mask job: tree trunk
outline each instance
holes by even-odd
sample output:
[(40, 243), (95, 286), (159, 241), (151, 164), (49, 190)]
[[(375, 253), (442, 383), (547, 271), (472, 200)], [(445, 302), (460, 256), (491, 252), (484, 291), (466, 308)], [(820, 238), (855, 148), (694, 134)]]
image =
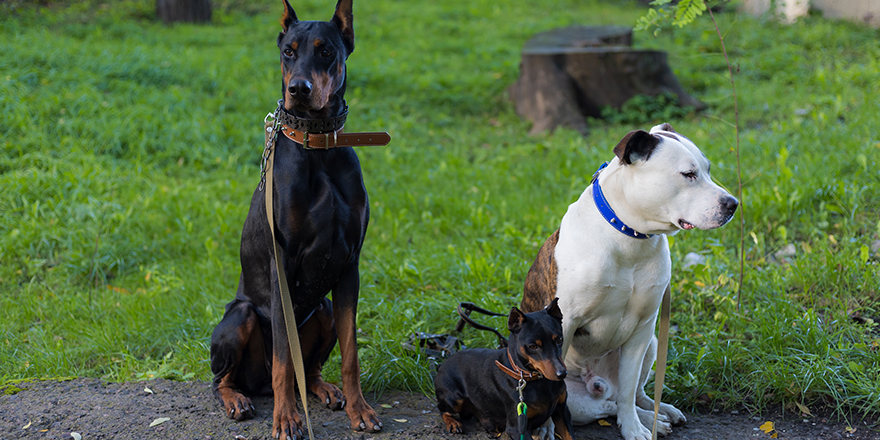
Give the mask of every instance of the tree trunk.
[(163, 20), (166, 24), (179, 21), (198, 23), (210, 22), (211, 18), (211, 7), (210, 0), (156, 0), (157, 10), (157, 16)]
[(617, 26), (589, 27), (576, 26), (554, 30), (536, 35), (526, 43), (522, 53), (520, 78), (508, 90), (520, 116), (533, 123), (531, 134), (564, 126), (586, 133), (586, 116), (601, 118), (601, 108), (608, 106), (618, 109), (631, 98), (637, 95), (653, 96), (666, 92), (676, 94), (683, 105), (703, 109), (705, 105), (688, 94), (681, 86), (668, 65), (666, 53), (652, 50), (636, 50), (631, 48), (632, 36), (631, 29)]

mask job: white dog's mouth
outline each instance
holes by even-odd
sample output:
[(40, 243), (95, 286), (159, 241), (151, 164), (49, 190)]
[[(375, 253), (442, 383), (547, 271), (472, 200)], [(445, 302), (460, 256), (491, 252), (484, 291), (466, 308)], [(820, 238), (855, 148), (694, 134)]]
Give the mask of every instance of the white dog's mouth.
[(679, 219), (678, 223), (680, 228), (686, 230), (694, 229), (695, 227), (694, 225), (682, 219)]

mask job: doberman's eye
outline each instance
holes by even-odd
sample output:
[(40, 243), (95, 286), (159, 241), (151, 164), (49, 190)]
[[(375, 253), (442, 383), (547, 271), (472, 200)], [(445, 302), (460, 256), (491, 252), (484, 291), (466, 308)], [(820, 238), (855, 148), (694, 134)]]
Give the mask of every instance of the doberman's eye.
[(284, 56), (289, 58), (294, 56), (294, 53), (292, 49), (288, 48), (286, 48), (283, 52), (283, 54)]
[(538, 350), (538, 346), (537, 345), (533, 343), (534, 344), (528, 344), (527, 347), (530, 350), (534, 351)]
[(556, 338), (556, 343), (559, 347), (560, 346), (563, 344), (563, 340), (562, 338), (558, 338), (557, 340)]
[(691, 171), (687, 172), (682, 172), (681, 174), (686, 178), (690, 180), (692, 180), (696, 179), (697, 175), (698, 174), (694, 171)]
[(332, 51), (328, 48), (324, 48), (320, 53), (321, 57), (322, 57), (326, 58), (331, 56), (332, 55)]

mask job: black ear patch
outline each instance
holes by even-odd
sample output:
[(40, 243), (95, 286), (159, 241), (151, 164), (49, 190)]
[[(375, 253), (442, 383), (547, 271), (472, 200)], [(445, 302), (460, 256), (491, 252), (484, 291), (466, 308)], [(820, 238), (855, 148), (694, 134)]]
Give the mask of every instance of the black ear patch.
[(558, 305), (558, 298), (554, 298), (550, 304), (544, 309), (547, 311), (548, 315), (562, 322), (563, 316), (560, 308)]
[(509, 315), (508, 324), (508, 330), (512, 333), (518, 332), (526, 320), (524, 313), (516, 307), (512, 307)]
[(627, 133), (613, 150), (615, 154), (623, 164), (631, 164), (637, 160), (648, 160), (655, 147), (660, 143), (658, 138), (643, 130), (637, 130)]

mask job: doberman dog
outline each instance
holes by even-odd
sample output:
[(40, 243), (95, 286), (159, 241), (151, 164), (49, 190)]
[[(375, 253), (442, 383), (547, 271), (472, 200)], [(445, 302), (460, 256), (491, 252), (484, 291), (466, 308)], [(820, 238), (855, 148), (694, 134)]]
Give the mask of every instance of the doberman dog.
[[(352, 148), (312, 149), (290, 138), (288, 126), (282, 126), (283, 135), (276, 138), (274, 162), (274, 236), (282, 249), (281, 258), (298, 325), (305, 368), (307, 389), (331, 409), (345, 408), (353, 430), (376, 432), (383, 427), (375, 411), (367, 404), (362, 394), (356, 338), (356, 317), (359, 288), (359, 258), (369, 219), (368, 199), (358, 158)], [(302, 420), (296, 408), (294, 368), (288, 345), (273, 252), (273, 238), (267, 219), (262, 186), (255, 190), (243, 228), (240, 251), (241, 275), (235, 298), (228, 305), (211, 338), (211, 368), (214, 375), (212, 388), (230, 418), (242, 420), (253, 416), (255, 409), (248, 395), (269, 394), (274, 395), (273, 438), (302, 439)], [(288, 120), (329, 125), (334, 141), (347, 111), (343, 97), (346, 87), (346, 61), (354, 48), (352, 0), (339, 0), (330, 22), (299, 21), (288, 1), (284, 0), (283, 28), (277, 39), (283, 76), (280, 111)], [(322, 379), (321, 371), (339, 337), (344, 393)], [(332, 290), (332, 302), (326, 297)]]
[[(531, 438), (530, 432), (552, 420), (556, 434), (564, 440), (572, 439), (572, 420), (566, 404), (567, 394), (564, 379), (567, 373), (561, 356), (562, 336), (562, 314), (555, 299), (544, 310), (525, 314), (516, 307), (512, 308), (508, 318), (510, 334), (507, 349), (470, 349), (455, 353), (441, 365), (434, 380), (436, 397), (447, 431), (451, 433), (463, 433), (462, 423), (453, 416), (458, 413), (462, 418), (476, 417), (484, 429), (496, 438), (505, 432), (514, 440), (520, 440), (522, 435)], [(526, 406), (527, 423), (524, 431), (520, 429), (517, 418), (517, 409), (521, 397)]]

